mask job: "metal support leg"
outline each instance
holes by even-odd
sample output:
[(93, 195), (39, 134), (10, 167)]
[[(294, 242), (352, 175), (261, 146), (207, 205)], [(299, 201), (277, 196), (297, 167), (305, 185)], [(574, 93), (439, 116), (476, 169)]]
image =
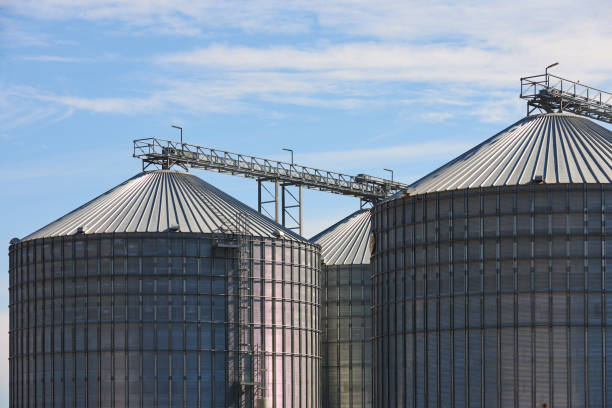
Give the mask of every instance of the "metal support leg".
[[(296, 231), (301, 235), (302, 231), (302, 186), (296, 186), (289, 184), (282, 184), (282, 225), (287, 228)], [(290, 191), (290, 187), (297, 187), (298, 190), (297, 194)]]
[[(258, 211), (278, 223), (279, 222), (280, 200), (278, 188), (280, 183), (276, 180), (258, 179)], [(274, 188), (273, 188), (266, 183), (274, 183)], [(274, 209), (270, 208), (273, 203)]]
[(262, 213), (262, 190), (262, 181), (258, 179), (257, 181), (258, 185), (258, 212), (261, 213)]
[(303, 205), (302, 187), (300, 184), (299, 189), (299, 235), (302, 235), (302, 228), (303, 222), (302, 224), (303, 218), (303, 211), (302, 213)]
[(281, 198), (282, 202), (282, 225), (285, 226), (286, 226), (286, 194), (286, 186), (283, 184), (281, 188), (282, 190)]
[(275, 180), (275, 222), (279, 223), (279, 181), (277, 180)]

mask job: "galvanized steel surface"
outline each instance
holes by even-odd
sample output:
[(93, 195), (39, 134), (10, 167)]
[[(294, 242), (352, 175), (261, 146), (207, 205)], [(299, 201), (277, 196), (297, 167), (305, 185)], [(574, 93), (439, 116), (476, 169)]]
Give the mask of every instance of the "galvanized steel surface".
[[(418, 194), (459, 189), (528, 184), (535, 182), (554, 183), (612, 183), (612, 132), (586, 118), (570, 114), (553, 113), (526, 117), (479, 145), (411, 185), (406, 191), (410, 194)], [(393, 197), (397, 198), (402, 195), (401, 191)]]
[(254, 210), (199, 178), (189, 173), (166, 170), (160, 170), (139, 174), (25, 238), (25, 240), (47, 237), (76, 234), (80, 227), (84, 233), (165, 232), (175, 229), (182, 232), (205, 233), (214, 233), (235, 229), (237, 213), (246, 213), (248, 217), (248, 235), (275, 238), (280, 230), (287, 239), (305, 240), (293, 232), (280, 226)]
[[(217, 407), (236, 406), (239, 398), (249, 406), (255, 403), (249, 387), (255, 374), (265, 385), (264, 397), (275, 406), (317, 408), (320, 404), (320, 252), (317, 246), (287, 230), (191, 174), (172, 171), (155, 171), (138, 175), (24, 239), (10, 243), (10, 305), (10, 368), (11, 406), (186, 406)], [(246, 214), (248, 219), (239, 231), (238, 214)], [(261, 370), (250, 372), (256, 361)], [(250, 316), (241, 322), (240, 316)]]
[(372, 325), (370, 263), (370, 244), (371, 226), (369, 210), (360, 210), (348, 216), (311, 239), (311, 242), (321, 245), (323, 264), (322, 270), (323, 292), (323, 353), (322, 372), (323, 386), (322, 390), (324, 406), (331, 408), (342, 407), (352, 408), (372, 406), (372, 361), (371, 332)]
[[(234, 407), (240, 389), (237, 385), (238, 326), (236, 264), (231, 241), (212, 235), (181, 233), (118, 233), (114, 234), (84, 234), (22, 241), (10, 246), (10, 406), (143, 407), (163, 406)], [(275, 240), (252, 237), (249, 243), (249, 280), (252, 286), (251, 313), (249, 338), (253, 348), (261, 352), (267, 399), (276, 407), (318, 408), (320, 399), (320, 276), (318, 248), (310, 244), (289, 240)], [(247, 405), (252, 407), (252, 399), (247, 398)]]
[(372, 313), (371, 308), (372, 296), (369, 264), (357, 264), (353, 265), (324, 265), (322, 269), (323, 279), (323, 316), (322, 327), (323, 331), (322, 392), (324, 406), (328, 408), (354, 408), (361, 407), (366, 408), (372, 406)]
[(612, 183), (599, 184), (546, 184), (461, 190), (411, 196), (386, 202), (374, 208), (373, 221), (376, 248), (373, 255), (374, 405), (380, 407), (515, 407), (532, 406), (595, 407), (612, 406), (612, 298), (609, 294), (612, 289)]
[(321, 246), (321, 253), (324, 264), (331, 265), (370, 264), (370, 237), (371, 231), (370, 210), (363, 209), (352, 214), (310, 239), (310, 241)]

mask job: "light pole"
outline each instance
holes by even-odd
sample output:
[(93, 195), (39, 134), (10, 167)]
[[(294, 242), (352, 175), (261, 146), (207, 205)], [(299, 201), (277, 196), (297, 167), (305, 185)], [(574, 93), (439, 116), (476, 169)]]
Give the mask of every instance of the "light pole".
[(175, 125), (171, 125), (172, 128), (175, 128), (180, 130), (180, 137), (181, 149), (183, 145), (183, 131), (182, 127), (177, 126)]
[(292, 149), (285, 148), (282, 148), (282, 150), (287, 151), (291, 153), (291, 163), (293, 166), (294, 162), (293, 158), (294, 152)]
[(383, 170), (384, 170), (391, 173), (391, 180), (393, 183), (394, 178), (394, 174), (393, 170), (384, 168)]
[(545, 73), (547, 76), (548, 72), (548, 69), (556, 66), (559, 65), (559, 62), (555, 62), (555, 63), (548, 65), (545, 69)]
[(549, 69), (558, 65), (559, 65), (559, 62), (555, 62), (555, 63), (548, 65), (545, 69), (545, 73), (546, 85), (547, 87), (550, 85), (549, 80), (548, 73), (548, 69)]

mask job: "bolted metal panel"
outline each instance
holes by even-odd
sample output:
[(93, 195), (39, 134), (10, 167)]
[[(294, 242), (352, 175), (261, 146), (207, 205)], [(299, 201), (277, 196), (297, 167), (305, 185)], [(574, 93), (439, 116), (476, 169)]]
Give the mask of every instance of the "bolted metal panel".
[(374, 405), (379, 407), (490, 406), (506, 407), (527, 406), (612, 406), (612, 299), (608, 294), (612, 287), (612, 184), (545, 184), (460, 190), (408, 196), (380, 204), (373, 211), (374, 250), (373, 259), (373, 325)]
[(323, 400), (326, 407), (372, 407), (372, 388), (371, 305), (370, 265), (362, 264), (360, 265), (323, 265), (323, 272), (323, 321), (322, 325), (323, 335), (323, 365), (322, 370)]
[[(239, 387), (237, 372), (239, 353), (238, 318), (235, 244), (231, 237), (215, 234), (148, 233), (87, 234), (21, 241), (10, 246), (10, 406), (196, 406), (207, 407), (252, 406), (256, 403), (248, 386)], [(260, 356), (259, 369), (251, 375), (261, 378), (264, 398), (276, 407), (319, 407), (320, 359), (319, 332), (320, 276), (318, 248), (306, 243), (250, 237), (248, 254), (249, 276), (252, 291), (248, 339), (252, 350), (259, 350), (261, 354), (252, 356), (253, 362)]]
[(322, 270), (323, 278), (323, 361), (322, 378), (324, 407), (372, 407), (372, 352), (371, 341), (372, 319), (371, 311), (370, 246), (371, 223), (369, 210), (362, 210), (350, 215), (314, 237), (310, 240), (321, 246), (323, 262)]
[(191, 174), (170, 171), (142, 173), (20, 241), (12, 241), (10, 248), (10, 406), (157, 406), (246, 407), (270, 403), (277, 407), (318, 407), (320, 399), (320, 249)]

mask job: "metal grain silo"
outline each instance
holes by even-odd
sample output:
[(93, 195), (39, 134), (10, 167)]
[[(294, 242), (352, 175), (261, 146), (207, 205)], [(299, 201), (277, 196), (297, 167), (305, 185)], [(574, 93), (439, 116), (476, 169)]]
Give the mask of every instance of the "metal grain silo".
[(527, 117), (420, 180), (403, 193), (377, 206), (372, 217), (376, 243), (373, 257), (374, 405), (378, 407), (557, 407), (612, 406), (612, 274), (612, 132), (587, 119), (569, 114), (547, 114)]
[(216, 407), (234, 406), (319, 407), (319, 331), (320, 249), (189, 173), (164, 170), (142, 173), (25, 238), (12, 241), (10, 248), (10, 406), (112, 406), (116, 407), (187, 406)]
[(352, 214), (311, 239), (311, 241), (321, 246), (322, 268), (322, 342), (322, 394), (324, 406), (329, 408), (342, 407), (372, 407), (372, 398), (371, 301), (370, 260), (370, 242), (371, 226), (369, 210), (362, 210)]

